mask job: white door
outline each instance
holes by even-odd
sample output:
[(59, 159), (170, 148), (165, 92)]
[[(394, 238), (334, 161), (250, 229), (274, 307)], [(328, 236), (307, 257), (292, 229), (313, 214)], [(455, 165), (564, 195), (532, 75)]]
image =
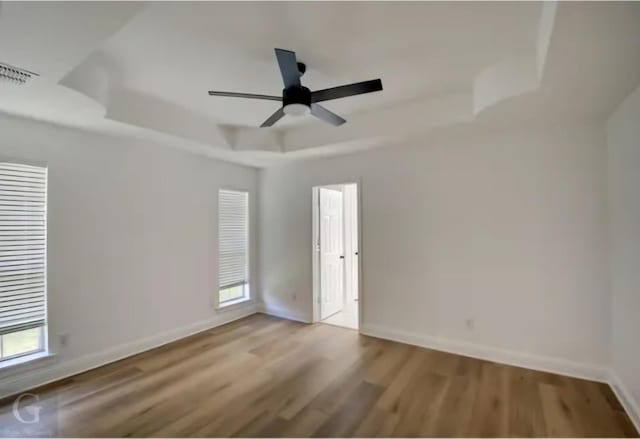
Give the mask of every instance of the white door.
[(320, 319), (322, 320), (342, 310), (344, 303), (344, 277), (343, 230), (343, 196), (342, 191), (325, 188), (320, 188), (320, 276)]

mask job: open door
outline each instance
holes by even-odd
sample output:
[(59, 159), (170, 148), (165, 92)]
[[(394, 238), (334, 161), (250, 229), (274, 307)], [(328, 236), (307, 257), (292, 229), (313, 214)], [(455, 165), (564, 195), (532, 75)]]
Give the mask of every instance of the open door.
[(319, 192), (320, 220), (319, 225), (320, 259), (320, 319), (323, 320), (342, 310), (344, 306), (344, 258), (343, 247), (344, 243), (343, 236), (344, 225), (343, 206), (343, 191), (320, 187)]

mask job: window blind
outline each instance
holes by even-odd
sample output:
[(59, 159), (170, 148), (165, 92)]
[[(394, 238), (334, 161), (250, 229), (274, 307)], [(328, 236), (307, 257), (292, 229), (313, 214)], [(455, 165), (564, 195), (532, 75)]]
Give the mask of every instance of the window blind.
[(220, 190), (219, 199), (219, 289), (224, 289), (248, 283), (248, 193), (228, 190)]
[(46, 192), (47, 168), (4, 162), (0, 162), (0, 335), (45, 325), (45, 266), (46, 244)]

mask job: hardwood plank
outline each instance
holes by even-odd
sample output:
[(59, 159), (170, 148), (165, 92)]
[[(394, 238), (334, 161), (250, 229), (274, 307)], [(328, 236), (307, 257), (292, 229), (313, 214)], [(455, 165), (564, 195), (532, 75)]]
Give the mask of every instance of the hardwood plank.
[(343, 404), (339, 406), (329, 418), (313, 433), (312, 437), (345, 437), (352, 436), (366, 414), (374, 404), (381, 392), (381, 388), (362, 380)]
[(34, 390), (43, 406), (40, 423), (29, 428), (16, 421), (12, 411), (13, 397), (0, 401), (0, 436), (121, 437), (297, 437), (323, 436), (394, 437), (400, 436), (475, 437), (503, 436), (524, 437), (564, 436), (633, 437), (638, 435), (615, 395), (607, 385), (440, 352), (360, 335), (354, 331), (326, 325), (307, 325), (262, 315), (255, 315)]
[(377, 403), (377, 406), (392, 413), (396, 413), (401, 410), (400, 401), (406, 398), (405, 389), (410, 388), (415, 376), (419, 374), (425, 358), (427, 354), (426, 350), (420, 349), (414, 347), (407, 361), (399, 371), (395, 377), (387, 387)]
[(475, 401), (477, 390), (477, 381), (465, 376), (460, 376), (451, 378), (440, 409), (437, 418), (432, 422), (431, 435), (435, 437), (444, 437), (448, 436), (459, 437), (469, 436), (469, 427), (472, 411)]
[(521, 368), (509, 368), (509, 387), (510, 397), (508, 435), (514, 437), (543, 437), (547, 435), (542, 407), (542, 403), (538, 389), (538, 383), (536, 379), (536, 372)]
[(311, 408), (300, 412), (294, 418), (289, 421), (279, 417), (259, 435), (262, 437), (309, 437), (327, 420), (328, 416), (324, 411)]
[(478, 390), (472, 413), (470, 424), (470, 430), (471, 434), (483, 437), (504, 437), (508, 436), (509, 415), (509, 406), (510, 402), (509, 393), (509, 385), (508, 366), (499, 365), (492, 363), (485, 363), (482, 368), (482, 375), (478, 384)]
[(432, 436), (431, 431), (439, 414), (445, 392), (449, 384), (449, 379), (438, 374), (430, 373), (422, 378), (422, 382), (416, 386), (419, 391), (407, 411), (399, 420), (399, 425), (404, 425), (405, 432), (404, 437), (415, 437)]
[(544, 417), (548, 436), (553, 437), (565, 437), (576, 436), (583, 437), (584, 434), (575, 421), (575, 415), (573, 410), (559, 386), (544, 383), (539, 386), (543, 408)]

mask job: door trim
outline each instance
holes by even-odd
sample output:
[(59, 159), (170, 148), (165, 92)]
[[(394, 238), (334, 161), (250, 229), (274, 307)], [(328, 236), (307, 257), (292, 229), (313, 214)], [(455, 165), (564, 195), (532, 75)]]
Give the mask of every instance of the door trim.
[(365, 289), (363, 275), (363, 256), (364, 252), (362, 240), (363, 233), (362, 210), (362, 190), (361, 177), (353, 180), (316, 185), (312, 186), (312, 234), (311, 238), (312, 264), (312, 310), (311, 314), (313, 323), (320, 322), (320, 307), (318, 302), (320, 295), (319, 275), (320, 269), (320, 261), (317, 241), (319, 234), (319, 191), (320, 187), (328, 187), (336, 185), (343, 185), (352, 184), (356, 185), (357, 217), (357, 233), (358, 261), (357, 267), (358, 271), (358, 332), (360, 332), (363, 325), (363, 313), (365, 298)]

